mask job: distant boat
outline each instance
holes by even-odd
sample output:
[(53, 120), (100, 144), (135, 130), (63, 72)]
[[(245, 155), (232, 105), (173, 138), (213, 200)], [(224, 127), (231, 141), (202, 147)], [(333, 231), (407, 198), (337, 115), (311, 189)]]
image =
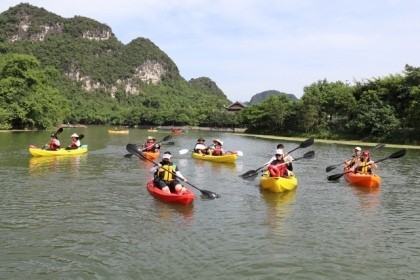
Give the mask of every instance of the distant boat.
[(108, 130), (108, 133), (113, 134), (129, 134), (129, 130)]

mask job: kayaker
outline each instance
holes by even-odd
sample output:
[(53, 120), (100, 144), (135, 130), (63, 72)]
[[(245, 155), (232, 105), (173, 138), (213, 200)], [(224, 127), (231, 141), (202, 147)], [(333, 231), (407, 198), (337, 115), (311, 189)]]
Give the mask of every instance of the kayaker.
[(356, 163), (357, 165), (362, 158), (361, 153), (361, 148), (359, 147), (355, 147), (354, 154), (350, 160), (346, 161), (344, 161), (344, 163), (346, 166), (346, 168), (352, 168)]
[(269, 171), (271, 177), (288, 177), (289, 175), (289, 171), (286, 165), (286, 163), (284, 159), (284, 155), (282, 150), (280, 149), (276, 151), (275, 157), (276, 159), (272, 161), (268, 167), (268, 171)]
[(184, 194), (186, 193), (186, 188), (182, 186), (182, 184), (176, 179), (179, 178), (186, 183), (187, 180), (181, 173), (175, 163), (171, 162), (171, 153), (167, 151), (163, 154), (161, 162), (157, 165), (151, 168), (149, 172), (154, 173), (154, 183), (156, 187), (167, 193), (171, 193)]
[(46, 143), (46, 147), (49, 149), (47, 150), (60, 150), (61, 146), (60, 145), (60, 141), (58, 139), (57, 134), (53, 133), (52, 132), (51, 137), (49, 141), (47, 145)]
[(208, 154), (216, 156), (225, 154), (225, 152), (222, 147), (223, 145), (223, 141), (217, 138), (213, 140), (213, 144), (211, 144), (208, 148)]
[(377, 165), (370, 159), (370, 152), (368, 151), (363, 151), (361, 159), (361, 161), (354, 166), (351, 170), (355, 172), (355, 173), (366, 174), (372, 174), (372, 168), (377, 169)]
[[(278, 153), (283, 154), (283, 158), (286, 163), (286, 166), (289, 171), (293, 171), (293, 164), (292, 166), (293, 157), (285, 152), (284, 149), (285, 148), (283, 144), (278, 144), (276, 147), (276, 154)], [(264, 163), (261, 167), (262, 168), (268, 165), (273, 161), (277, 159), (275, 154), (268, 162)]]
[(79, 136), (75, 133), (74, 133), (70, 136), (71, 138), (71, 142), (69, 147), (67, 148), (74, 149), (78, 149), (81, 145), (81, 141), (80, 143)]
[(147, 139), (146, 143), (143, 144), (143, 147), (141, 151), (146, 152), (153, 152), (157, 153), (159, 150), (161, 145), (155, 144), (155, 138), (151, 136), (148, 136)]
[(200, 137), (197, 141), (197, 142), (194, 148), (194, 152), (197, 153), (202, 154), (206, 154), (208, 150), (208, 148), (205, 144), (205, 139), (202, 137)]

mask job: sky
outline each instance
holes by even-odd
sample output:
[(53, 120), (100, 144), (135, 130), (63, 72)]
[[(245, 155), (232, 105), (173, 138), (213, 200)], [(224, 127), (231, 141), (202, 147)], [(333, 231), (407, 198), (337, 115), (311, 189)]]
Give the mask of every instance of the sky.
[(140, 37), (149, 39), (171, 58), (178, 67), (181, 76), (187, 80), (194, 78), (207, 77), (214, 81), (231, 101), (248, 102), (255, 94), (268, 90), (277, 90), (302, 98), (304, 87), (325, 79), (329, 82), (343, 81), (348, 84), (403, 73), (406, 64), (416, 67), (420, 67), (420, 1), (416, 0), (121, 0), (117, 1), (85, 0), (60, 1), (56, 0), (0, 0), (0, 13), (22, 2), (43, 8), (65, 18), (84, 16), (108, 25), (118, 39), (125, 44)]

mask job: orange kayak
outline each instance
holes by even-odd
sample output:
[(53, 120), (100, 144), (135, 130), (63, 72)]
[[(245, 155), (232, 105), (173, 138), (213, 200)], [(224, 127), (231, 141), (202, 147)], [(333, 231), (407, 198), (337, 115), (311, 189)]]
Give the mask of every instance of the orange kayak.
[(160, 152), (142, 152), (142, 153), (147, 159), (154, 160), (159, 158)]
[(185, 205), (192, 203), (195, 197), (194, 193), (190, 190), (186, 188), (186, 194), (181, 194), (167, 193), (158, 188), (154, 186), (154, 182), (153, 179), (150, 179), (147, 184), (147, 188), (151, 195), (165, 202), (174, 203)]
[[(350, 172), (345, 174), (345, 177), (347, 181), (355, 185), (366, 187), (378, 187), (381, 181), (381, 178), (377, 175), (373, 173), (371, 174), (363, 174)], [(344, 169), (344, 173), (345, 172), (349, 171), (346, 169)]]

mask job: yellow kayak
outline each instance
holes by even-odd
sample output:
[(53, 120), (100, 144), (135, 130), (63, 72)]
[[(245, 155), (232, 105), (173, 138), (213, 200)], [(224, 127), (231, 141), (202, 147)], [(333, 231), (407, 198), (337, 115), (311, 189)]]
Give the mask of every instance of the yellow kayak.
[(76, 155), (83, 154), (88, 152), (88, 145), (83, 145), (77, 149), (71, 149), (67, 150), (66, 148), (62, 148), (59, 150), (51, 150), (39, 148), (33, 145), (29, 145), (29, 151), (32, 156), (57, 156)]
[(129, 134), (129, 130), (108, 130), (108, 133), (113, 134)]
[(288, 191), (295, 189), (298, 183), (297, 179), (291, 171), (290, 174), (292, 174), (288, 177), (270, 177), (269, 173), (267, 170), (262, 176), (260, 179), (260, 185), (262, 188), (272, 192), (277, 192), (277, 193), (281, 192)]
[(210, 161), (214, 162), (225, 163), (231, 163), (235, 162), (238, 156), (238, 154), (228, 154), (217, 156), (210, 155), (204, 154), (194, 153), (193, 151), (192, 156), (193, 158), (197, 159)]

